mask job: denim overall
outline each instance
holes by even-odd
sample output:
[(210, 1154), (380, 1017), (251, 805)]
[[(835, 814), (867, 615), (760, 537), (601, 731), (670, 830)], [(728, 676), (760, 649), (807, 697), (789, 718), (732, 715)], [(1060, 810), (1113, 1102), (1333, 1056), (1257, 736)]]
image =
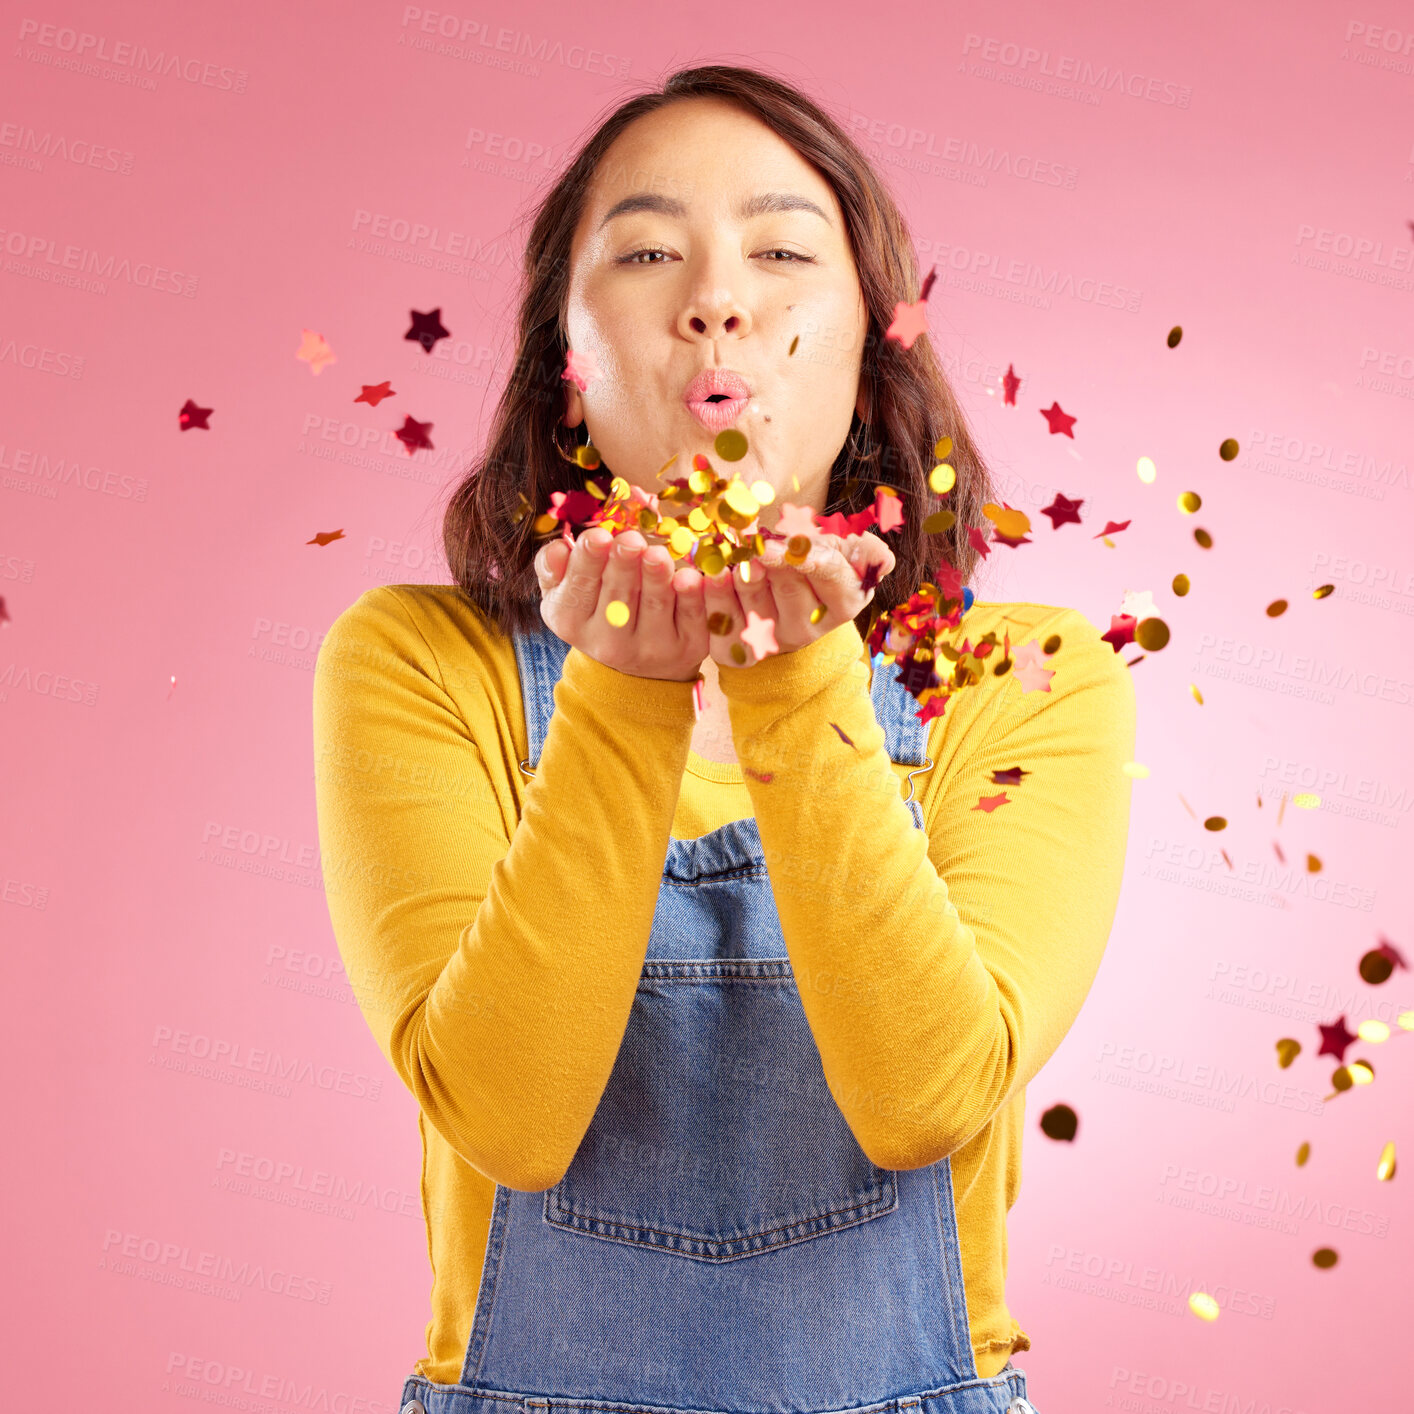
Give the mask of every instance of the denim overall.
[[(458, 1385), (411, 1375), (403, 1387), (401, 1414), (676, 1414), (687, 1410), (713, 1414), (1005, 1414), (1031, 1414), (1024, 1372), (1010, 1364), (989, 1380), (978, 1376), (970, 1340), (949, 1158), (911, 1172), (880, 1169), (865, 1156), (828, 1089), (785, 946), (755, 820), (746, 817), (692, 840), (670, 838), (646, 958), (620, 1051), (591, 1125), (562, 1181), (547, 1191), (496, 1189), (474, 1320)], [(535, 633), (514, 635), (533, 773), (545, 743), (567, 645), (542, 625)], [(923, 767), (926, 733), (914, 699), (888, 669), (872, 673), (871, 697), (892, 761)], [(908, 806), (919, 829), (924, 820), (910, 780)], [(614, 847), (651, 848), (657, 842), (622, 839)]]

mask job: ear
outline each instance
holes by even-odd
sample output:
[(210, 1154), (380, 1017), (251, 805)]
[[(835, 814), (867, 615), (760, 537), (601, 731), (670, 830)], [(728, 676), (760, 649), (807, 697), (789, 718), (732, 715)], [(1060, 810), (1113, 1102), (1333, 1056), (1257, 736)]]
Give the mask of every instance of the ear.
[(562, 379), (562, 386), (565, 390), (565, 410), (561, 419), (563, 425), (572, 428), (577, 428), (584, 419), (583, 401), (577, 385), (570, 379)]
[(867, 380), (861, 376), (859, 383), (859, 389), (856, 400), (856, 411), (861, 421), (868, 423), (872, 409)]

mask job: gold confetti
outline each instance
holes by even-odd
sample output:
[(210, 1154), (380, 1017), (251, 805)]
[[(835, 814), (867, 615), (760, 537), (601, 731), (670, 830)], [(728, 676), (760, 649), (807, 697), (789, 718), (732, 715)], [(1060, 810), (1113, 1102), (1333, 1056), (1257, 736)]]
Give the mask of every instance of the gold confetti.
[(1212, 549), (1213, 539), (1209, 532), (1201, 528), (1194, 530), (1194, 539), (1199, 546), (1205, 549)]
[(1166, 342), (1169, 348), (1177, 347), (1182, 337), (1182, 325), (1176, 325), (1168, 333)]
[(1368, 951), (1362, 955), (1358, 965), (1359, 976), (1369, 985), (1380, 985), (1388, 979), (1393, 970), (1393, 962), (1383, 950), (1376, 948)]
[[(1278, 1040), (1276, 1047), (1279, 1066), (1284, 1069), (1288, 1067), (1300, 1053), (1302, 1048), (1300, 1042), (1290, 1037), (1285, 1037)], [(1304, 1162), (1304, 1159), (1298, 1161)]]
[(1397, 1023), (1402, 1030), (1410, 1031), (1414, 1031), (1414, 1010), (1409, 1010), (1400, 1013), (1397, 1019)]
[(605, 608), (605, 617), (612, 626), (621, 627), (627, 624), (630, 618), (630, 611), (627, 604), (622, 601), (615, 600), (610, 602)]
[(1197, 492), (1185, 491), (1178, 496), (1177, 501), (1178, 509), (1185, 514), (1194, 514), (1201, 506), (1202, 502)]
[(1172, 592), (1179, 597), (1184, 597), (1189, 593), (1191, 586), (1188, 575), (1180, 573), (1175, 576), (1172, 582)]
[(1061, 1141), (1074, 1141), (1078, 1128), (1078, 1116), (1072, 1107), (1062, 1103), (1057, 1103), (1043, 1112), (1039, 1122), (1042, 1132), (1051, 1139)]
[(735, 428), (727, 428), (718, 433), (714, 440), (714, 451), (723, 461), (732, 462), (742, 460), (748, 449), (747, 439), (741, 431)]
[(1379, 1044), (1389, 1040), (1390, 1030), (1387, 1024), (1375, 1018), (1368, 1018), (1357, 1025), (1356, 1033), (1362, 1040), (1374, 1044)]
[(938, 494), (945, 494), (952, 489), (956, 481), (955, 469), (949, 464), (945, 463), (936, 464), (929, 474), (929, 485), (931, 490)]
[(1136, 761), (1129, 761), (1122, 764), (1121, 769), (1126, 776), (1141, 779), (1149, 777), (1150, 771), (1148, 767)]
[(1228, 438), (1221, 443), (1219, 449), (1219, 455), (1225, 461), (1231, 461), (1238, 456), (1240, 449), (1238, 441), (1232, 438)]
[(945, 461), (953, 449), (953, 439), (949, 436), (943, 436), (938, 439), (934, 446), (934, 458), (939, 462)]
[(1266, 609), (1267, 616), (1273, 618), (1281, 616), (1286, 610), (1289, 602), (1283, 599), (1278, 599), (1269, 604)]
[(1299, 1147), (1296, 1159), (1296, 1163), (1298, 1167), (1304, 1166), (1308, 1159), (1310, 1154), (1310, 1146), (1309, 1142), (1303, 1142)]
[(750, 489), (752, 495), (760, 504), (764, 505), (773, 503), (775, 496), (774, 487), (767, 480), (761, 479), (752, 483)]
[(1135, 642), (1148, 651), (1159, 651), (1167, 645), (1170, 639), (1170, 631), (1165, 621), (1157, 617), (1149, 617), (1139, 622), (1135, 630)]
[(1319, 808), (1322, 799), (1317, 793), (1303, 792), (1292, 797), (1293, 805), (1301, 809), (1314, 809)]
[(1320, 599), (1327, 597), (1334, 592), (1334, 584), (1326, 584), (1319, 587), (1313, 591), (1313, 598)]
[(942, 509), (931, 514), (925, 519), (923, 527), (925, 534), (931, 535), (942, 534), (952, 527), (957, 518), (955, 512), (949, 509)]
[(1395, 1145), (1393, 1141), (1389, 1141), (1384, 1146), (1377, 1167), (1376, 1176), (1379, 1181), (1387, 1181), (1395, 1177), (1396, 1167)]
[(1203, 1320), (1210, 1322), (1215, 1321), (1220, 1313), (1220, 1308), (1216, 1300), (1210, 1294), (1195, 1291), (1188, 1297), (1188, 1304), (1193, 1314)]
[(1204, 820), (1204, 828), (1210, 831), (1220, 831), (1226, 828), (1228, 822), (1224, 817), (1218, 816), (1211, 816)]
[(1056, 653), (1061, 646), (1062, 642), (1060, 635), (1056, 634), (1051, 634), (1044, 642), (1042, 646), (1042, 651), (1046, 656), (1050, 656)]
[(1338, 1260), (1338, 1255), (1334, 1249), (1326, 1247), (1318, 1249), (1312, 1255), (1313, 1264), (1319, 1269), (1328, 1269), (1334, 1267)]
[(788, 352), (788, 356), (793, 355), (799, 343), (799, 337), (798, 333), (792, 340)]
[(1140, 480), (1146, 484), (1151, 484), (1156, 480), (1157, 470), (1154, 461), (1147, 456), (1139, 457), (1136, 467), (1137, 473)]
[(1321, 871), (1322, 865), (1320, 858), (1308, 852), (1307, 857), (1307, 872), (1312, 873), (1317, 873)]
[(1031, 526), (1029, 518), (1020, 510), (1004, 508), (994, 503), (986, 503), (982, 508), (983, 515), (995, 525), (999, 534), (1008, 538), (1019, 538), (1030, 532)]
[(1189, 688), (1192, 695), (1199, 705), (1204, 705), (1204, 700), (1202, 694), (1195, 684), (1190, 683)]

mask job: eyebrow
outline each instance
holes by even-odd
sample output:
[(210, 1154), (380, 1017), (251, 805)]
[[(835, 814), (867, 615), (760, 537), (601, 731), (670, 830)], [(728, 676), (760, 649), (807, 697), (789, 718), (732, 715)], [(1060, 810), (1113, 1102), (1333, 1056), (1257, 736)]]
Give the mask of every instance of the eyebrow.
[[(828, 224), (833, 224), (827, 213), (816, 203), (800, 195), (783, 192), (768, 192), (755, 195), (740, 203), (734, 215), (740, 220), (746, 220), (761, 214), (797, 210), (814, 213)], [(623, 198), (612, 206), (600, 222), (601, 228), (617, 216), (640, 211), (652, 211), (672, 217), (683, 217), (687, 212), (683, 203), (674, 198), (651, 192), (638, 192)]]

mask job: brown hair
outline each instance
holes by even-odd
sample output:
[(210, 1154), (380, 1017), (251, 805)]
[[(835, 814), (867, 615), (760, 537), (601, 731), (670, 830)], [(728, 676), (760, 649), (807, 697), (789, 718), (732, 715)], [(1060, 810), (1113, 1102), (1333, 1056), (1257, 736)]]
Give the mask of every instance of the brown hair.
[[(527, 244), (519, 310), (516, 360), (498, 403), (486, 448), (454, 489), (443, 520), (444, 549), (452, 579), (503, 632), (540, 626), (539, 590), (532, 559), (545, 538), (534, 535), (533, 519), (549, 509), (551, 491), (583, 490), (588, 474), (565, 458), (554, 441), (565, 408), (562, 381), (567, 349), (564, 325), (572, 240), (593, 175), (607, 150), (630, 123), (677, 100), (702, 96), (726, 100), (760, 119), (829, 181), (842, 212), (869, 317), (861, 367), (870, 417), (866, 426), (854, 414), (850, 433), (831, 470), (825, 512), (857, 513), (873, 502), (875, 484), (887, 484), (903, 492), (906, 523), (885, 535), (897, 562), (855, 622), (864, 637), (877, 616), (908, 598), (924, 580), (935, 580), (940, 560), (955, 567), (967, 584), (980, 556), (967, 537), (967, 526), (981, 523), (981, 506), (994, 498), (991, 477), (927, 335), (917, 338), (910, 349), (883, 337), (898, 301), (917, 301), (921, 283), (909, 233), (894, 200), (865, 154), (833, 119), (793, 86), (753, 68), (713, 65), (677, 71), (660, 89), (625, 101), (602, 122), (537, 208)], [(937, 438), (951, 436), (956, 485), (940, 504), (927, 484)], [(942, 535), (925, 535), (922, 521), (941, 504), (955, 511), (955, 524)], [(535, 515), (519, 515), (522, 493)]]

